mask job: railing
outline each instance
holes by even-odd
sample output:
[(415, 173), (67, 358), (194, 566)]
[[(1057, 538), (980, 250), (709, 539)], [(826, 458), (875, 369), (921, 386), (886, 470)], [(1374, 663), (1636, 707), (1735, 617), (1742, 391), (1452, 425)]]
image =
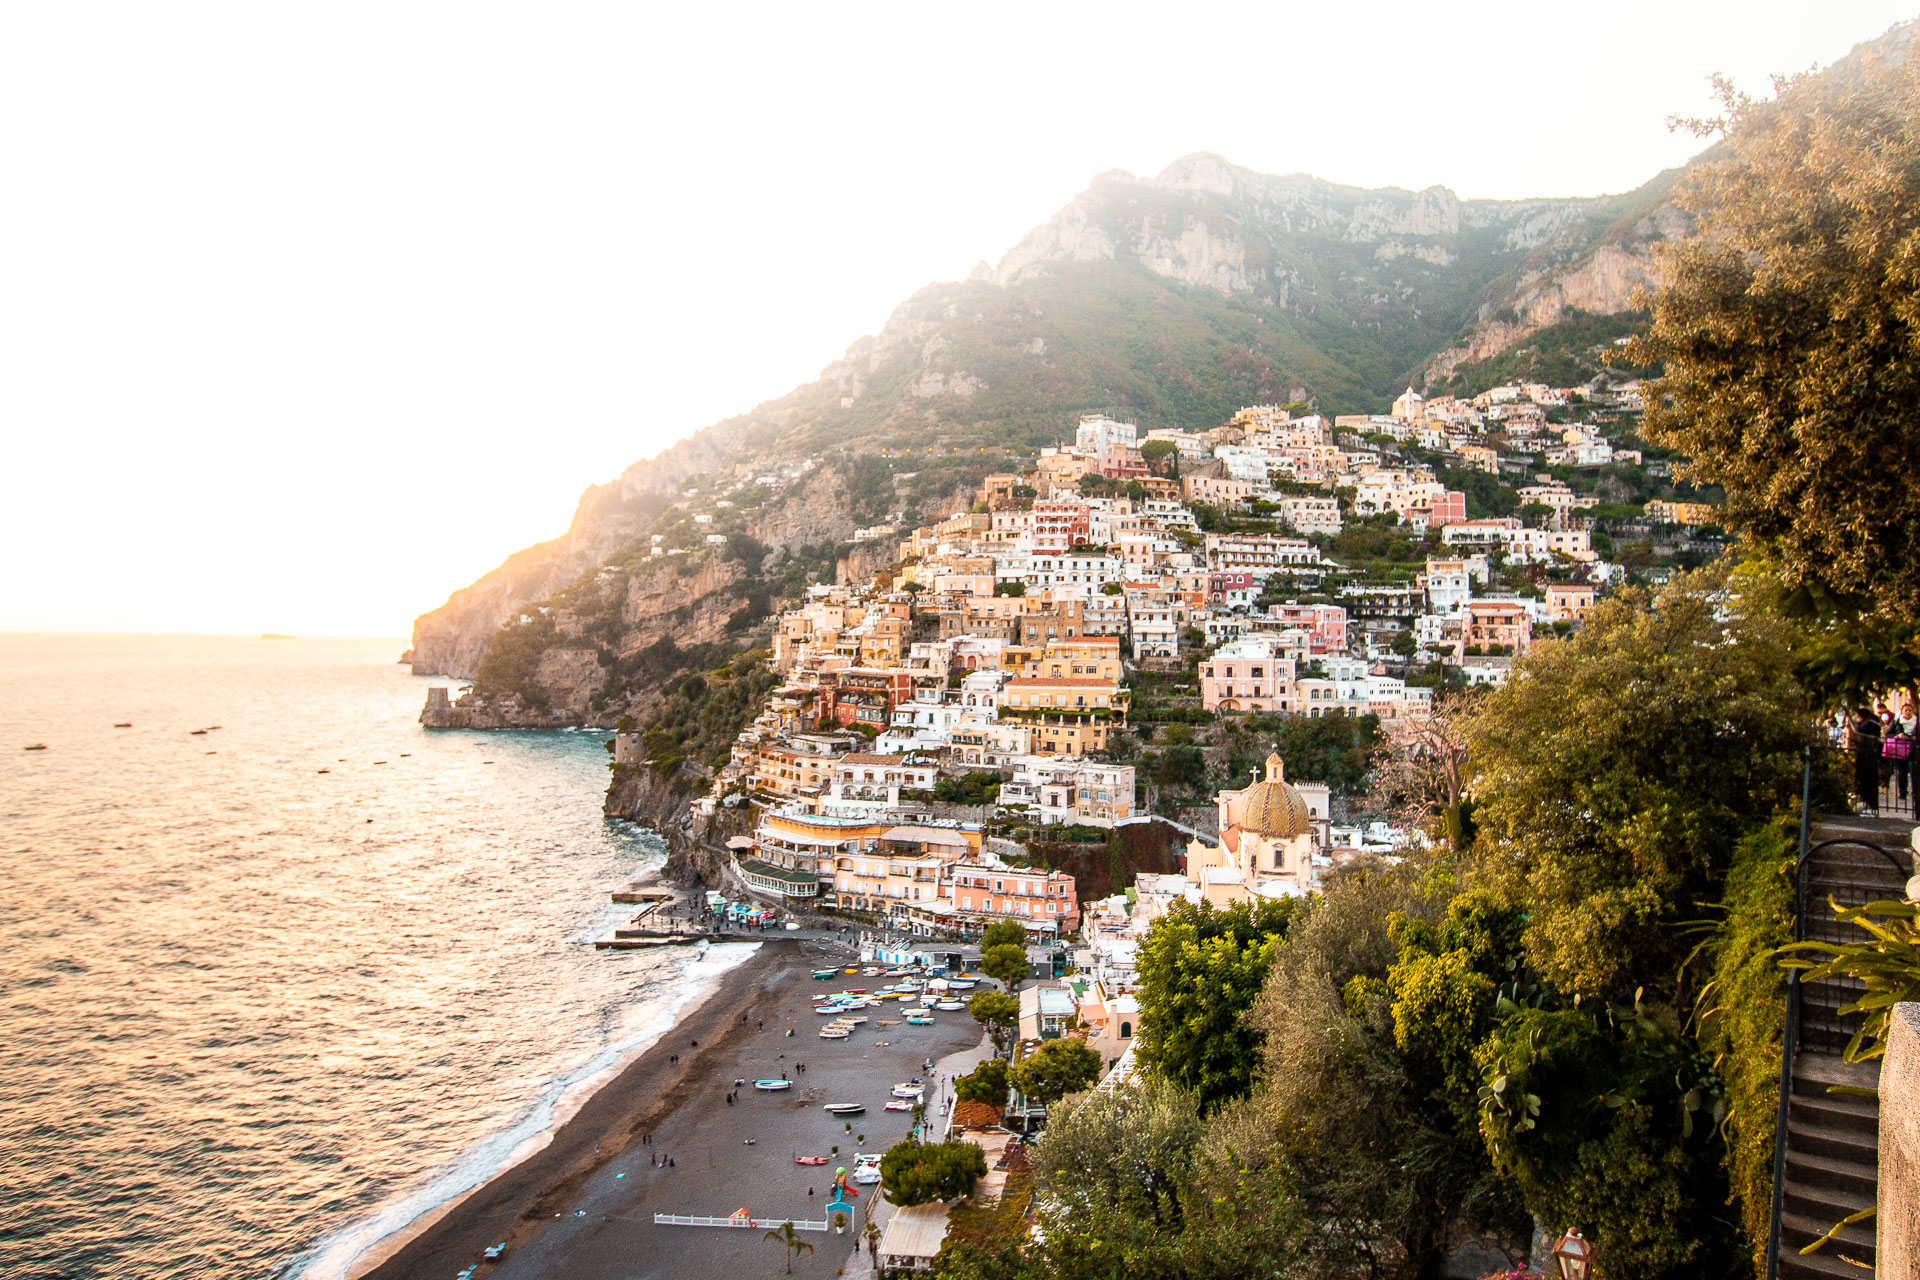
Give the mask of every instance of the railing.
[(823, 1232), (830, 1230), (830, 1223), (825, 1220), (802, 1220), (787, 1218), (756, 1218), (741, 1216), (719, 1217), (655, 1213), (653, 1220), (658, 1225), (672, 1225), (727, 1228), (776, 1230), (784, 1224), (791, 1222), (795, 1230)]
[(1845, 778), (1849, 792), (1859, 810), (1872, 817), (1916, 819), (1916, 782), (1920, 782), (1914, 755), (1897, 758), (1886, 756), (1886, 743), (1870, 741), (1862, 752), (1838, 745), (1827, 748), (1826, 763)]
[[(1796, 1060), (1801, 1038), (1803, 1007), (1799, 969), (1788, 970), (1785, 1026), (1783, 1030), (1779, 1092), (1777, 1102), (1772, 1196), (1767, 1251), (1767, 1280), (1779, 1280), (1790, 1115)], [(1866, 849), (1885, 858), (1895, 871), (1904, 877), (1908, 872), (1889, 851), (1878, 845), (1845, 837), (1810, 846), (1812, 777), (1817, 757), (1826, 768), (1838, 763), (1830, 757), (1840, 749), (1828, 747), (1823, 758), (1812, 747), (1803, 752), (1803, 790), (1795, 882), (1795, 897), (1792, 941), (1808, 941), (1807, 889), (1810, 871), (1819, 855), (1842, 846)], [(1857, 786), (1852, 797), (1870, 812), (1883, 817), (1914, 817), (1912, 778), (1902, 789), (1899, 776), (1884, 768), (1878, 770), (1878, 787), (1863, 798)], [(1828, 928), (1822, 941), (1846, 941), (1835, 930)], [(1869, 781), (1864, 767), (1858, 772), (1858, 782)], [(1858, 761), (1852, 753), (1843, 753), (1850, 766)], [(1889, 789), (1896, 804), (1885, 804)]]

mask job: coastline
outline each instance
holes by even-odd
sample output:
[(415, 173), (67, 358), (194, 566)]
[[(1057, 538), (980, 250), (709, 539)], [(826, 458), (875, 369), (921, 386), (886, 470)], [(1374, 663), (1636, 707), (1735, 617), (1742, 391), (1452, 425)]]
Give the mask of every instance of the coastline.
[[(562, 1193), (569, 1180), (586, 1176), (597, 1164), (624, 1151), (665, 1112), (691, 1062), (670, 1063), (683, 1034), (694, 1039), (717, 1038), (736, 1014), (752, 1006), (757, 989), (788, 967), (784, 959), (798, 953), (798, 944), (788, 939), (756, 938), (716, 944), (725, 947), (753, 947), (755, 953), (718, 976), (706, 992), (676, 1010), (667, 1026), (605, 1068), (566, 1086), (542, 1130), (524, 1139), (476, 1184), (420, 1211), (401, 1226), (360, 1248), (337, 1274), (348, 1280), (382, 1280), (415, 1274), (435, 1256), (454, 1249), (471, 1258), (488, 1244), (508, 1240), (535, 1224), (514, 1221), (512, 1231), (503, 1230), (501, 1203), (527, 1200), (530, 1185)], [(300, 1280), (317, 1276), (324, 1254), (316, 1248), (289, 1275)]]

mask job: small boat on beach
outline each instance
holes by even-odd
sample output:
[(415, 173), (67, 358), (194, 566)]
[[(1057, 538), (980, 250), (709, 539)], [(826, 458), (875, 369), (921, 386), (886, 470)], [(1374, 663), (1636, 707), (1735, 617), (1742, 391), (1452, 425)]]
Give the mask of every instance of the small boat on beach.
[(923, 1026), (934, 1025), (935, 1021), (932, 1017), (924, 1014), (915, 1014), (907, 1017), (905, 1021), (908, 1025), (919, 1026)]
[(821, 1030), (818, 1034), (820, 1038), (832, 1040), (843, 1040), (849, 1038), (850, 1032), (844, 1028), (831, 1026)]
[(826, 969), (822, 970), (813, 971), (812, 976), (815, 980), (828, 980), (838, 975), (838, 969)]
[(825, 1166), (828, 1162), (827, 1157), (810, 1155), (808, 1156), (795, 1156), (795, 1163), (804, 1166)]
[(972, 988), (977, 984), (972, 979), (946, 979), (946, 987), (950, 990), (967, 990)]
[(916, 1104), (910, 1101), (895, 1099), (884, 1104), (884, 1110), (902, 1112), (911, 1111)]
[(862, 1025), (869, 1021), (868, 1017), (864, 1016), (850, 1017), (840, 1019), (841, 1023), (850, 1027)]
[(855, 1115), (864, 1113), (866, 1109), (865, 1104), (855, 1103), (832, 1103), (824, 1105), (824, 1110), (835, 1115)]
[(935, 1003), (933, 1008), (944, 1011), (955, 1011), (963, 1009), (967, 1006), (961, 1002), (956, 1000), (942, 1000)]
[(758, 1090), (771, 1092), (788, 1090), (793, 1085), (791, 1081), (784, 1079), (765, 1079), (754, 1081), (754, 1087)]
[(914, 1082), (895, 1084), (890, 1091), (894, 1098), (919, 1099), (923, 1092), (923, 1086)]
[(814, 1012), (819, 1015), (837, 1014), (843, 1012), (843, 1006), (836, 1002), (830, 1002), (814, 1006)]

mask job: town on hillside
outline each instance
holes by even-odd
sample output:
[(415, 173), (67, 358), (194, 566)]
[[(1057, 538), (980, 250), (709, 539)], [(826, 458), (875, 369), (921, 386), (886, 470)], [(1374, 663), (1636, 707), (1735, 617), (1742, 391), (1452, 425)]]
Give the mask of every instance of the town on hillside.
[[(858, 540), (884, 548), (867, 580), (809, 583), (772, 622), (768, 661), (776, 681), (695, 811), (748, 816), (728, 843), (733, 888), (790, 910), (831, 912), (872, 929), (921, 938), (971, 938), (1004, 918), (1075, 954), (1074, 966), (1097, 979), (1097, 1002), (1125, 998), (1133, 946), (1172, 901), (1222, 905), (1310, 894), (1333, 869), (1360, 859), (1390, 859), (1425, 834), (1372, 803), (1364, 790), (1371, 752), (1416, 733), (1446, 691), (1503, 682), (1516, 656), (1572, 630), (1603, 593), (1719, 554), (1712, 504), (1673, 480), (1667, 459), (1638, 441), (1638, 385), (1500, 386), (1469, 400), (1404, 393), (1386, 415), (1320, 416), (1305, 405), (1248, 407), (1210, 428), (1146, 430), (1095, 412), (1023, 468), (986, 475), (970, 508), (918, 529), (862, 528)], [(630, 722), (615, 739), (615, 769), (647, 768), (649, 737)], [(1072, 855), (1124, 848), (1120, 864)], [(656, 535), (651, 555), (687, 554)]]

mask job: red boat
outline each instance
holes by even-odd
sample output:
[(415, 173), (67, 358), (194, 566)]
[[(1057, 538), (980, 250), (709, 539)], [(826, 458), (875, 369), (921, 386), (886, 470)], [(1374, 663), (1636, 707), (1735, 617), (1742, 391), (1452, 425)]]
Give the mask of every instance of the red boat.
[(810, 1166), (825, 1166), (828, 1162), (827, 1157), (811, 1155), (807, 1156), (796, 1156), (795, 1160), (796, 1164)]

